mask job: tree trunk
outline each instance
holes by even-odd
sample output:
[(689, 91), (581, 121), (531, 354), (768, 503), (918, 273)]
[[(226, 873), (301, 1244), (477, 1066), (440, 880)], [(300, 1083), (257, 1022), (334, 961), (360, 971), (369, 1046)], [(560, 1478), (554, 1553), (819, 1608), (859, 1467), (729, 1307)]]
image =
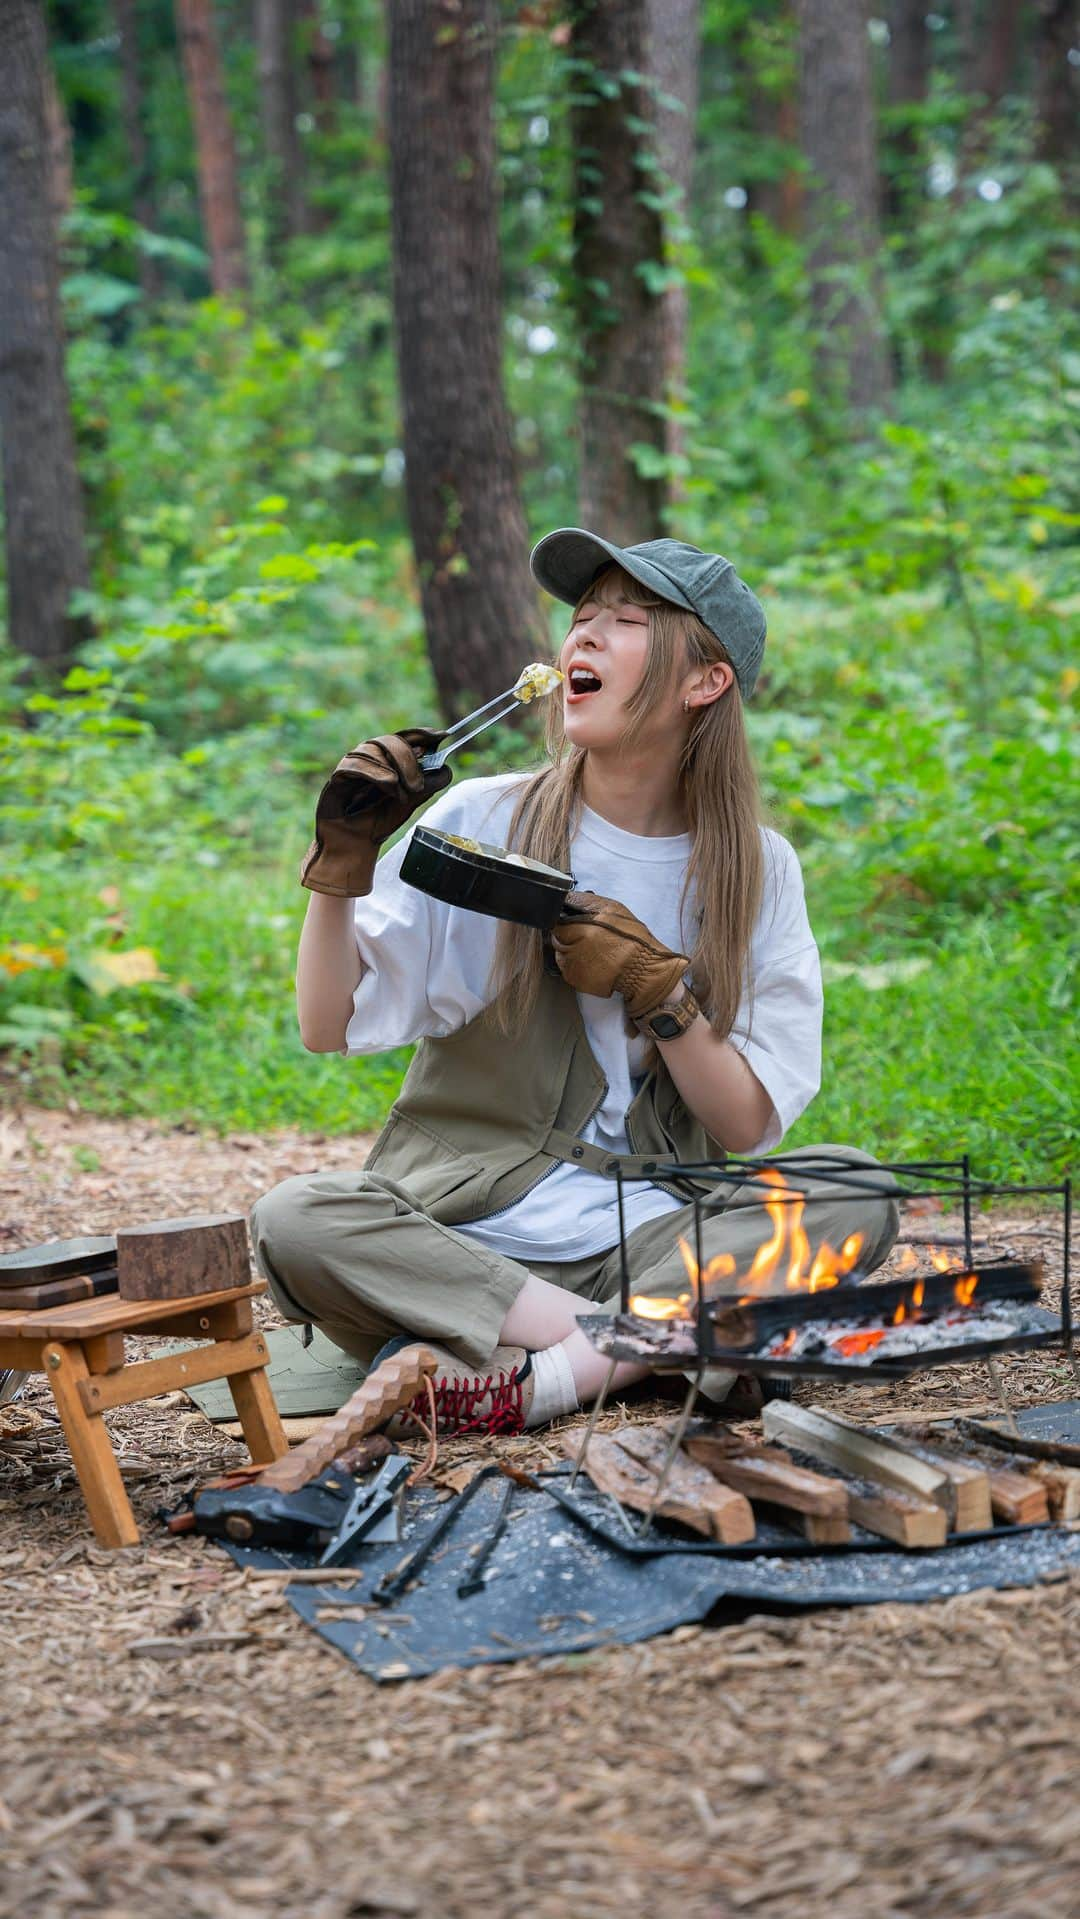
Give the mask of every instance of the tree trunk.
[(922, 140), (915, 111), (926, 104), (929, 81), (929, 31), (926, 24), (925, 0), (893, 0), (889, 13), (890, 40), (887, 65), (888, 100), (895, 121), (889, 142), (889, 173), (886, 190), (889, 211), (895, 220), (902, 221), (908, 209), (922, 197)]
[(1026, 0), (990, 0), (979, 33), (975, 80), (977, 91), (984, 97), (985, 111), (990, 112), (998, 105), (1015, 77), (1019, 49), (1021, 24), (1026, 11)]
[(324, 31), (319, 12), (318, 0), (299, 0), (299, 11), (303, 26), (303, 44), (316, 125), (320, 135), (335, 131), (337, 116), (336, 63), (335, 44)]
[(881, 309), (879, 277), (880, 234), (877, 149), (865, 0), (798, 0), (800, 121), (802, 147), (811, 171), (806, 194), (812, 308), (818, 335), (818, 367), (825, 384), (839, 383), (858, 412), (885, 407), (891, 393), (891, 371)]
[[(142, 69), (139, 50), (137, 0), (112, 0), (120, 47), (123, 117), (132, 171), (132, 205), (135, 221), (146, 232), (155, 232), (158, 226), (155, 187), (146, 130)], [(163, 290), (159, 261), (140, 247), (136, 264), (144, 297), (151, 302), (159, 300)]]
[[(648, 72), (647, 0), (570, 0), (571, 51), (580, 64), (574, 91), (585, 98), (570, 111), (574, 159), (573, 255), (575, 291), (583, 377), (580, 515), (582, 524), (621, 544), (661, 535), (666, 498), (664, 401), (666, 352), (662, 268), (665, 242), (659, 207), (645, 203), (656, 191), (655, 98), (632, 77)], [(641, 446), (640, 462), (629, 450)], [(647, 122), (653, 137), (640, 130)]]
[[(666, 182), (678, 192), (678, 202), (666, 218), (675, 229), (688, 224), (694, 161), (700, 55), (700, 0), (648, 0), (649, 73), (660, 94), (680, 104), (669, 107), (662, 98), (656, 102), (657, 152)], [(688, 298), (686, 284), (680, 281), (667, 288), (663, 296), (664, 364), (665, 391), (670, 401), (685, 396), (685, 373), (688, 320)], [(683, 459), (685, 432), (677, 413), (666, 419), (666, 450), (672, 461)]]
[(38, 0), (6, 0), (4, 11), (4, 60), (0, 73), (0, 444), (5, 512), (9, 634), (14, 648), (43, 662), (63, 665), (87, 630), (86, 621), (71, 617), (69, 603), (73, 592), (89, 585), (83, 512), (65, 371), (58, 285), (59, 270), (53, 210), (50, 203), (46, 109), (47, 51), (44, 12)]
[(309, 226), (304, 179), (304, 157), (297, 129), (298, 99), (295, 70), (297, 9), (293, 0), (256, 0), (255, 17), (259, 106), (267, 168), (268, 227), (273, 245), (305, 233)]
[(236, 153), (227, 106), (219, 48), (213, 21), (212, 0), (176, 0), (177, 24), (195, 133), (200, 204), (211, 265), (211, 283), (215, 294), (227, 296), (246, 293), (248, 283), (243, 224), (240, 207)]
[[(802, 235), (804, 180), (796, 161), (799, 139), (796, 81), (796, 28), (791, 0), (780, 0), (762, 16), (747, 14), (730, 36), (729, 53), (736, 96), (742, 100), (758, 154), (772, 161), (772, 172), (760, 175), (752, 164), (745, 179), (747, 222), (747, 255), (751, 266), (768, 268), (768, 249), (761, 246), (753, 229), (753, 215), (763, 218), (779, 231), (793, 237)], [(776, 165), (780, 147), (790, 150), (780, 167)]]
[(493, 100), (499, 0), (389, 0), (389, 118), (394, 304), (404, 437), (406, 497), (431, 660), (444, 712), (450, 717), (506, 689), (544, 641), (537, 593), (528, 570), (525, 520), (517, 485), (510, 419), (503, 388), (501, 283)]
[(1075, 209), (1080, 201), (1080, 66), (1071, 62), (1069, 53), (1080, 44), (1080, 21), (1077, 0), (1036, 0), (1036, 155), (1057, 169), (1068, 204)]
[(59, 241), (62, 224), (71, 211), (74, 189), (71, 130), (64, 104), (59, 93), (51, 66), (47, 62), (45, 70), (45, 112), (47, 144), (49, 197)]

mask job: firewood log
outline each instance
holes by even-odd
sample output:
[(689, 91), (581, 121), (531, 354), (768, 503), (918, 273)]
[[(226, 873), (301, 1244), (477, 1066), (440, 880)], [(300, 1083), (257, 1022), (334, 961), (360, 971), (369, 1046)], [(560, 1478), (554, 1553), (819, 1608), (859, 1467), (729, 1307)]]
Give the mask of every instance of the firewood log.
[[(658, 1517), (677, 1520), (702, 1535), (729, 1544), (741, 1544), (754, 1538), (755, 1526), (750, 1503), (741, 1495), (719, 1485), (705, 1469), (693, 1465), (689, 1460), (676, 1460), (655, 1510)], [(608, 1493), (633, 1510), (646, 1511), (651, 1506), (657, 1486), (656, 1472), (620, 1444), (613, 1435), (594, 1433), (589, 1443), (584, 1471), (598, 1490)], [(559, 1435), (561, 1447), (568, 1457), (576, 1461), (584, 1438), (582, 1430), (572, 1430)]]
[(1021, 1462), (1017, 1459), (1008, 1467), (998, 1463), (999, 1457), (990, 1448), (982, 1449), (950, 1433), (943, 1433), (937, 1425), (912, 1429), (919, 1439), (937, 1452), (968, 1461), (974, 1460), (985, 1468), (989, 1481), (991, 1506), (994, 1519), (1002, 1523), (1020, 1525), (1046, 1523), (1050, 1517), (1050, 1503), (1047, 1487), (1027, 1471), (1020, 1470)]
[(838, 1480), (796, 1466), (782, 1450), (736, 1439), (735, 1435), (700, 1431), (690, 1433), (682, 1444), (689, 1457), (707, 1468), (717, 1479), (751, 1499), (756, 1510), (762, 1503), (776, 1509), (781, 1522), (796, 1527), (815, 1544), (841, 1544), (850, 1541), (847, 1488)]
[[(955, 1523), (956, 1495), (954, 1486), (943, 1471), (902, 1451), (889, 1441), (821, 1411), (774, 1400), (764, 1406), (762, 1420), (766, 1438), (795, 1447), (812, 1458), (869, 1480), (887, 1489), (939, 1508), (950, 1525)], [(852, 1517), (859, 1518), (852, 1507)]]
[(956, 1497), (956, 1516), (953, 1530), (958, 1534), (989, 1530), (993, 1523), (990, 1481), (988, 1472), (975, 1461), (949, 1455), (905, 1435), (901, 1438), (890, 1433), (889, 1438), (907, 1452), (945, 1473), (953, 1485)]

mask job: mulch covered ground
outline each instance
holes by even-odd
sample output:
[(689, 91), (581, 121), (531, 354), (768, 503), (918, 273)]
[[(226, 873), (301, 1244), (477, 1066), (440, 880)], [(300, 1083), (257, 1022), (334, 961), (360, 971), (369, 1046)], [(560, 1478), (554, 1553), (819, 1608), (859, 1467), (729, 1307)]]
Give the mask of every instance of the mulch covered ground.
[[(208, 1543), (166, 1535), (153, 1511), (241, 1453), (178, 1395), (110, 1417), (145, 1541), (116, 1555), (95, 1547), (46, 1390), (38, 1384), (0, 1415), (0, 1724), (0, 1919), (197, 1915), (212, 1919), (361, 1919), (361, 1915), (490, 1915), (492, 1919), (590, 1919), (590, 1915), (790, 1919), (1074, 1919), (1080, 1882), (1080, 1723), (1075, 1704), (1080, 1655), (1080, 1577), (1029, 1590), (682, 1630), (644, 1645), (377, 1688), (299, 1624), (273, 1581), (248, 1579)], [(31, 1111), (0, 1121), (0, 1248), (113, 1228), (157, 1215), (246, 1208), (260, 1191), (291, 1172), (358, 1163), (366, 1143), (285, 1135), (214, 1140), (74, 1114)], [(857, 1417), (989, 1402), (985, 1370), (970, 1366), (897, 1387), (846, 1390), (842, 1404)], [(1008, 1215), (979, 1222), (995, 1244), (1044, 1253), (1051, 1274), (1061, 1270), (1052, 1217)], [(1004, 1362), (1018, 1404), (1075, 1391), (1054, 1353)], [(543, 1437), (499, 1444), (516, 1457), (542, 1456)], [(454, 1473), (484, 1450), (461, 1442), (445, 1458)]]

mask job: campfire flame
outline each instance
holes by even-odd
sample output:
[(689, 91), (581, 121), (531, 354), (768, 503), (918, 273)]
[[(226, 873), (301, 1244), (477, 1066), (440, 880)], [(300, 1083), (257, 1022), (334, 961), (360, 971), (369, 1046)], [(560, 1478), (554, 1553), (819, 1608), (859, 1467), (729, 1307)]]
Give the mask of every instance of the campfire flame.
[(788, 1186), (777, 1169), (767, 1169), (757, 1176), (771, 1191), (763, 1203), (774, 1228), (771, 1237), (758, 1250), (745, 1281), (748, 1297), (780, 1289), (774, 1284), (781, 1271), (785, 1290), (815, 1292), (836, 1286), (855, 1266), (865, 1240), (860, 1232), (848, 1236), (838, 1254), (824, 1241), (813, 1258), (803, 1223), (806, 1195)]
[(939, 1272), (948, 1271), (953, 1263), (948, 1251), (943, 1247), (932, 1245), (923, 1246), (917, 1249), (911, 1245), (904, 1245), (894, 1259), (898, 1277), (930, 1264)]
[[(768, 1169), (755, 1176), (767, 1189), (764, 1205), (772, 1225), (772, 1235), (758, 1250), (743, 1283), (742, 1304), (764, 1293), (782, 1290), (777, 1281), (782, 1276), (783, 1290), (816, 1292), (837, 1286), (856, 1266), (865, 1238), (857, 1232), (847, 1237), (838, 1253), (823, 1242), (814, 1256), (803, 1223), (806, 1195), (788, 1186), (779, 1170)], [(730, 1278), (736, 1272), (736, 1260), (725, 1252), (710, 1259), (701, 1275), (694, 1253), (683, 1237), (677, 1241), (692, 1291), (673, 1296), (632, 1295), (629, 1309), (640, 1317), (661, 1320), (690, 1316), (702, 1291), (707, 1296), (718, 1281)]]

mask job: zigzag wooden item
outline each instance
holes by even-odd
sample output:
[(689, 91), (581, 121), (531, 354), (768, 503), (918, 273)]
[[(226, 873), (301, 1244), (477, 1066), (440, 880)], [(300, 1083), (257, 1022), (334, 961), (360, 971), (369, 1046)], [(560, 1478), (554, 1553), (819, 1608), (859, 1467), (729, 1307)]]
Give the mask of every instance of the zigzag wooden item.
[(259, 1482), (285, 1492), (295, 1491), (308, 1483), (350, 1447), (381, 1426), (423, 1392), (425, 1379), (435, 1374), (439, 1363), (434, 1353), (422, 1346), (416, 1346), (383, 1360), (338, 1412), (324, 1421), (318, 1430), (288, 1455), (272, 1462)]

